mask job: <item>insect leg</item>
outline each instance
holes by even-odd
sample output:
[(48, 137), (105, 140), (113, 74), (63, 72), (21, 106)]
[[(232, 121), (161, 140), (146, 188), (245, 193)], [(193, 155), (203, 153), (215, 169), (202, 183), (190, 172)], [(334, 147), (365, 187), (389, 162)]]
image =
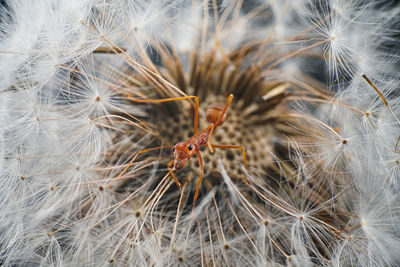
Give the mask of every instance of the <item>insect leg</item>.
[(189, 138), (187, 142), (191, 142), (190, 141), (197, 138), (198, 136), (207, 131), (211, 131), (214, 127), (214, 125), (212, 122), (208, 127), (199, 132), (195, 134), (191, 137)]
[(113, 184), (121, 178), (121, 177), (128, 169), (133, 163), (138, 156), (143, 153), (148, 152), (159, 149), (168, 148), (173, 148), (170, 146), (161, 146), (159, 147), (158, 147), (147, 149), (142, 150), (137, 152), (124, 169), (111, 183), (107, 185), (107, 188), (110, 188), (112, 184)]
[(193, 209), (195, 208), (196, 202), (196, 201), (198, 197), (199, 192), (203, 177), (203, 161), (200, 152), (196, 152), (197, 156), (198, 156), (200, 172), (200, 178), (198, 183), (197, 186), (195, 194), (193, 201)]
[(168, 170), (172, 178), (176, 184), (179, 189), (181, 189), (181, 184), (178, 180), (174, 174), (172, 169), (170, 167), (173, 165), (174, 161), (173, 159), (172, 161), (168, 163)]
[(220, 114), (215, 124), (215, 127), (212, 128), (208, 137), (208, 147), (210, 152), (212, 153), (214, 152), (213, 147), (211, 143), (211, 137), (213, 133), (215, 128), (218, 127), (218, 126), (227, 110), (233, 99), (233, 94), (230, 94), (228, 98), (225, 106), (223, 110)]
[(247, 170), (248, 168), (247, 163), (245, 150), (243, 146), (239, 145), (213, 145), (213, 144), (211, 145), (215, 148), (230, 149), (230, 148), (235, 149), (241, 149), (243, 158), (244, 165)]

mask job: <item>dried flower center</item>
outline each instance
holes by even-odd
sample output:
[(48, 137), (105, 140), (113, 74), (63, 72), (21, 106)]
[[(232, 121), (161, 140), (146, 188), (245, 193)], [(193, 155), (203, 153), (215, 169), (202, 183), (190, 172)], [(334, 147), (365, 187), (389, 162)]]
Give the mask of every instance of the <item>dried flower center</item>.
[[(245, 109), (242, 108), (243, 102), (239, 99), (238, 101), (231, 104), (228, 110), (228, 118), (226, 122), (217, 128), (212, 137), (212, 144), (233, 145), (241, 145), (245, 147), (249, 168), (264, 171), (267, 169), (272, 160), (270, 152), (272, 150), (271, 137), (274, 131), (270, 125), (266, 124), (255, 124), (251, 122), (250, 106)], [(184, 107), (183, 103), (177, 105), (177, 109), (170, 114), (160, 113), (156, 114), (154, 119), (161, 136), (165, 137), (172, 144), (186, 140), (194, 134), (193, 129), (193, 112)], [(204, 162), (204, 173), (205, 177), (210, 176), (214, 178), (221, 177), (221, 169), (218, 162), (223, 164), (228, 175), (233, 179), (245, 179), (243, 168), (243, 157), (240, 149), (222, 149), (216, 148), (213, 154), (209, 152), (207, 146), (202, 146), (201, 152)], [(221, 95), (217, 96), (210, 94), (205, 99), (201, 99), (199, 109), (199, 130), (206, 128), (209, 124), (206, 120), (205, 113), (209, 105), (219, 103), (223, 104), (227, 98)], [(197, 158), (193, 157), (184, 168), (191, 173), (193, 178), (199, 176), (199, 164)]]

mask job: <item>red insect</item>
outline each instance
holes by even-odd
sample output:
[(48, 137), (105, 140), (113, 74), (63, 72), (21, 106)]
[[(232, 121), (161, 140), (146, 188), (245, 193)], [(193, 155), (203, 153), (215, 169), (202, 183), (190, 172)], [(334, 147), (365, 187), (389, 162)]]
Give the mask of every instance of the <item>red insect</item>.
[[(128, 94), (128, 99), (134, 102), (145, 103), (161, 103), (180, 100), (193, 99), (195, 100), (194, 135), (186, 141), (179, 142), (172, 147), (170, 146), (161, 146), (142, 150), (136, 153), (129, 163), (113, 182), (108, 185), (108, 188), (114, 183), (121, 178), (122, 175), (127, 171), (139, 154), (159, 149), (168, 148), (173, 148), (174, 159), (167, 164), (169, 173), (180, 190), (181, 188), (181, 184), (173, 173), (174, 170), (179, 170), (183, 168), (186, 162), (196, 154), (199, 160), (200, 174), (200, 178), (198, 183), (193, 201), (193, 207), (195, 205), (203, 178), (203, 162), (199, 147), (206, 145), (208, 146), (210, 152), (213, 153), (215, 148), (221, 148), (225, 149), (229, 148), (238, 149), (242, 151), (244, 165), (247, 170), (247, 164), (245, 150), (243, 146), (239, 145), (216, 145), (211, 143), (211, 138), (216, 129), (226, 121), (228, 117), (226, 112), (233, 99), (233, 95), (230, 94), (224, 107), (216, 104), (211, 105), (207, 108), (206, 115), (206, 119), (210, 124), (206, 128), (199, 132), (198, 131), (198, 114), (199, 102), (197, 96), (189, 96), (173, 98), (150, 100), (142, 100), (133, 98)], [(173, 169), (170, 168), (173, 164)]]

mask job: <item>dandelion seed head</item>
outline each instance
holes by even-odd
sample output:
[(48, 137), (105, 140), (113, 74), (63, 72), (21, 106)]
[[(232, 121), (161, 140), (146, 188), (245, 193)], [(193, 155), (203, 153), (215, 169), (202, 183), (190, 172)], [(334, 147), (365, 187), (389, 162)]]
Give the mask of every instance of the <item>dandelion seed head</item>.
[[(396, 91), (398, 87), (398, 42), (394, 37), (399, 9), (385, 4), (338, 0), (320, 1), (154, 1), (130, 0), (120, 2), (98, 1), (9, 1), (1, 12), (0, 65), (0, 163), (2, 167), (0, 177), (0, 262), (5, 265), (67, 265), (196, 266), (200, 265), (265, 266), (362, 265), (389, 266), (398, 264), (398, 175), (397, 152), (399, 106)], [(200, 185), (200, 165), (194, 156), (181, 171), (173, 170), (180, 187), (170, 176), (167, 163), (174, 159), (170, 149), (145, 150), (161, 146), (172, 146), (193, 136), (194, 99), (159, 103), (153, 100), (197, 95), (199, 102), (199, 130), (207, 128), (206, 111), (210, 104), (224, 105), (229, 94), (234, 95), (224, 123), (218, 127), (212, 137), (212, 144), (244, 146), (249, 167), (245, 168), (241, 151), (237, 149), (216, 149), (214, 154), (202, 149), (204, 178)], [(382, 93), (383, 97), (361, 78), (365, 73)], [(200, 193), (194, 206), (197, 187)]]

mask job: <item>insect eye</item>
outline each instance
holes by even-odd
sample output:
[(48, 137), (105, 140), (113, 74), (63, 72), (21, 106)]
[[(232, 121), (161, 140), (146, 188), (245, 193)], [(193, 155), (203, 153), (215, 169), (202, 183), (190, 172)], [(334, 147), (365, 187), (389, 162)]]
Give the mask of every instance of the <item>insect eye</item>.
[(188, 150), (191, 151), (193, 149), (193, 145), (191, 144), (188, 146)]

